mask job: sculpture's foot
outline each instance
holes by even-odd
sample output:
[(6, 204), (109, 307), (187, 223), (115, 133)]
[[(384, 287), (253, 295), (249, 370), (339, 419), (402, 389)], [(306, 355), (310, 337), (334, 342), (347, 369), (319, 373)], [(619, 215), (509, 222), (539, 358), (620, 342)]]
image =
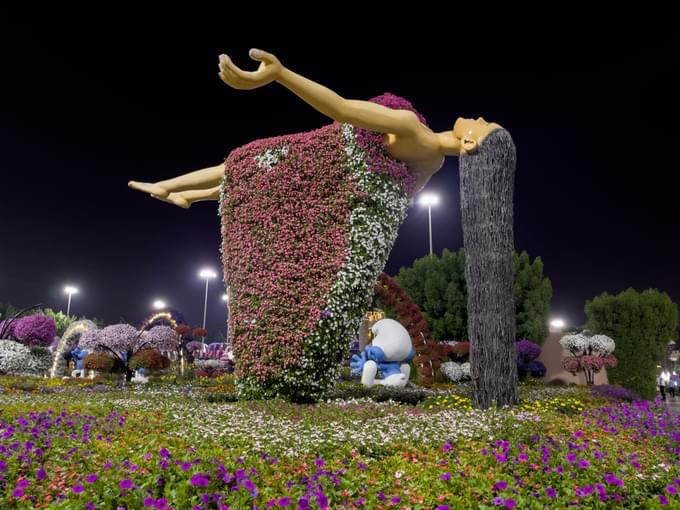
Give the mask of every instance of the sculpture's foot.
[(134, 181), (129, 181), (128, 186), (134, 189), (144, 192), (148, 193), (158, 198), (166, 198), (169, 194), (168, 190), (159, 185), (151, 183), (138, 182)]
[(405, 387), (408, 381), (408, 377), (403, 373), (398, 373), (379, 380), (376, 380), (375, 383), (390, 387)]
[(190, 207), (191, 203), (183, 197), (181, 193), (172, 193), (167, 196), (167, 200), (160, 197), (155, 198), (160, 198), (176, 205), (185, 209)]

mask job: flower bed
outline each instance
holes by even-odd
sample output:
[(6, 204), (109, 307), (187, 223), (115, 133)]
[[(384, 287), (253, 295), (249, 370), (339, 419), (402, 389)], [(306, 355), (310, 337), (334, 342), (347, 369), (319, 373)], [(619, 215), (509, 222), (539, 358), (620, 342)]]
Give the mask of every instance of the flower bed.
[[(656, 403), (611, 403), (601, 406), (583, 389), (529, 387), (521, 393), (536, 395), (529, 411), (519, 408), (484, 411), (466, 411), (465, 392), (438, 391), (431, 401), (414, 406), (359, 399), (338, 400), (309, 406), (291, 404), (281, 401), (210, 404), (196, 397), (200, 388), (158, 384), (125, 392), (115, 390), (94, 394), (83, 391), (67, 402), (59, 395), (17, 392), (0, 393), (0, 508), (154, 509), (287, 508), (412, 509), (494, 508), (547, 508), (678, 507), (680, 480), (678, 465), (680, 423)], [(547, 404), (551, 399), (577, 400), (586, 406), (581, 414), (563, 414)]]

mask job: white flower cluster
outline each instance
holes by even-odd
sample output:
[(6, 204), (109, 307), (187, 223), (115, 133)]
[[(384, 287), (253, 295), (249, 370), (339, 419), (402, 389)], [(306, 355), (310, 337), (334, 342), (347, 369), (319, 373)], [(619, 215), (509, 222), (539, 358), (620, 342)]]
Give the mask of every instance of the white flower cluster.
[[(356, 142), (355, 127), (345, 123), (341, 129), (345, 142), (346, 164), (352, 178), (369, 198), (354, 209), (350, 215), (349, 254), (326, 299), (328, 315), (320, 320), (316, 329), (305, 341), (305, 349), (298, 367), (286, 371), (283, 377), (287, 388), (299, 388), (298, 395), (315, 401), (331, 388), (337, 378), (339, 367), (338, 361), (348, 351), (350, 341), (358, 329), (363, 315), (369, 305), (373, 295), (375, 283), (386, 262), (387, 258), (397, 236), (399, 227), (406, 216), (409, 201), (402, 187), (386, 176), (371, 172), (366, 161), (366, 155)], [(256, 385), (255, 381), (241, 380), (236, 384), (241, 394), (253, 395)]]
[(440, 369), (443, 374), (449, 379), (453, 382), (458, 382), (463, 380), (470, 379), (471, 375), (470, 370), (470, 363), (466, 362), (461, 364), (454, 362), (446, 362), (441, 365)]
[(255, 158), (258, 168), (265, 170), (270, 170), (284, 158), (287, 156), (289, 150), (287, 146), (284, 146), (273, 149), (268, 149), (259, 154), (255, 155), (254, 160)]
[(142, 334), (142, 344), (149, 342), (144, 346), (156, 349), (162, 352), (176, 352), (179, 347), (179, 339), (177, 334), (170, 326), (160, 325), (152, 328)]
[(225, 368), (229, 366), (229, 362), (227, 360), (219, 359), (194, 359), (194, 365), (199, 368), (212, 369), (221, 368)]
[(613, 339), (607, 336), (598, 334), (590, 337), (590, 346), (592, 350), (605, 356), (610, 355), (615, 349), (615, 343)]
[(18, 342), (7, 340), (0, 340), (0, 374), (25, 375), (40, 375), (47, 371), (52, 361), (52, 355), (48, 349), (36, 349), (36, 355), (33, 354), (31, 348)]
[(606, 356), (611, 354), (615, 349), (615, 341), (611, 338), (607, 336), (598, 334), (594, 335), (588, 335), (580, 333), (573, 335), (565, 335), (559, 340), (562, 347), (568, 350), (575, 355), (590, 354), (590, 351)]
[(569, 350), (573, 354), (579, 354), (584, 353), (587, 349), (589, 342), (585, 336), (581, 334), (576, 334), (574, 335), (565, 335), (560, 339), (560, 343), (563, 348)]
[[(362, 400), (337, 401), (317, 404), (315, 408), (328, 410), (323, 416), (334, 417), (327, 419), (310, 419), (302, 415), (302, 421), (268, 412), (263, 408), (251, 408), (238, 404), (218, 404), (208, 405), (200, 398), (160, 398), (154, 389), (134, 389), (134, 392), (102, 394), (98, 397), (107, 405), (122, 409), (134, 409), (152, 413), (161, 413), (166, 417), (168, 434), (181, 437), (193, 442), (213, 441), (220, 444), (240, 445), (245, 451), (265, 451), (274, 455), (301, 455), (333, 448), (339, 449), (363, 445), (369, 450), (383, 450), (397, 443), (440, 446), (447, 441), (476, 439), (488, 442), (499, 435), (512, 417), (510, 409), (465, 411), (453, 409), (444, 409), (436, 412), (416, 413), (404, 412), (404, 407), (388, 402), (378, 403)], [(370, 417), (363, 418), (360, 427), (355, 420), (348, 420), (343, 417), (357, 406), (371, 410)], [(0, 395), (0, 406), (4, 399)]]

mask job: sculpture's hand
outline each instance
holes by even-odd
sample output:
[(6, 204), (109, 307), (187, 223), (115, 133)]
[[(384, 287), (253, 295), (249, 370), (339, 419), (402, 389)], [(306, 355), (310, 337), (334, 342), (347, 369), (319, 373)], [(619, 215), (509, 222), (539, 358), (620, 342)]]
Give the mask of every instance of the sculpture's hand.
[(351, 360), (350, 365), (352, 369), (352, 374), (357, 375), (362, 373), (365, 364), (367, 360), (365, 351), (361, 353), (361, 356), (353, 355)]
[(219, 75), (223, 82), (235, 89), (248, 90), (263, 86), (275, 80), (283, 67), (277, 58), (273, 55), (258, 49), (251, 49), (249, 55), (252, 59), (260, 62), (260, 66), (256, 71), (250, 72), (244, 71), (235, 65), (227, 55), (220, 55), (219, 60)]

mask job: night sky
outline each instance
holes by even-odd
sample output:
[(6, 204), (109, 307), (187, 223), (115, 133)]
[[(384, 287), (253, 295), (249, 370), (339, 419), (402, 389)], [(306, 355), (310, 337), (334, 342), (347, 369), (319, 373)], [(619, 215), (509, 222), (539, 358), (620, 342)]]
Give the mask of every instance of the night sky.
[[(676, 130), (677, 83), (670, 78), (679, 70), (674, 35), (652, 19), (570, 21), (562, 28), (544, 20), (491, 29), (482, 19), (461, 20), (433, 19), (416, 24), (410, 17), (344, 20), (343, 29), (316, 23), (288, 23), (270, 13), (271, 30), (259, 14), (164, 13), (160, 15), (69, 13), (12, 19), (3, 34), (3, 58), (0, 79), (0, 300), (23, 306), (38, 303), (66, 310), (65, 283), (78, 285), (71, 312), (116, 322), (120, 319), (138, 324), (150, 312), (153, 299), (162, 298), (198, 326), (202, 320), (204, 283), (196, 274), (206, 265), (220, 272), (217, 202), (197, 203), (186, 211), (127, 188), (128, 180), (155, 181), (220, 163), (231, 150), (254, 139), (314, 129), (329, 121), (276, 83), (254, 91), (234, 91), (218, 79), (218, 54), (227, 52), (243, 68), (257, 68), (246, 54), (251, 46), (273, 52), (288, 68), (325, 85), (347, 98), (365, 99), (389, 91), (409, 99), (436, 131), (451, 129), (455, 118), (483, 116), (508, 128), (519, 151), (515, 193), (515, 246), (542, 258), (553, 287), (552, 313), (575, 325), (584, 322), (584, 301), (604, 291), (659, 288), (680, 302), (677, 246), (678, 224)], [(443, 203), (433, 211), (434, 251), (462, 246), (457, 159), (450, 158), (425, 189), (439, 194)], [(385, 271), (392, 274), (428, 252), (427, 210), (414, 205), (401, 229)], [(210, 286), (208, 321), (211, 337), (227, 328), (221, 277)]]

